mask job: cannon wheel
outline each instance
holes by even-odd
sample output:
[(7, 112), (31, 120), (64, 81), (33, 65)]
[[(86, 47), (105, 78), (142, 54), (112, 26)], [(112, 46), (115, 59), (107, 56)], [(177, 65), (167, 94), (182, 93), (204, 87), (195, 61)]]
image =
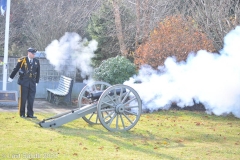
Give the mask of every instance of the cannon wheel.
[[(140, 117), (142, 110), (142, 103), (140, 98), (137, 92), (132, 88), (128, 86), (119, 84), (117, 85), (112, 86), (105, 90), (99, 99), (97, 106), (97, 111), (99, 119), (101, 123), (107, 130), (112, 131), (126, 131), (134, 127), (138, 121)], [(119, 92), (118, 94), (116, 91), (117, 89)]]
[[(96, 103), (96, 108), (97, 106), (97, 102), (93, 102), (91, 99), (87, 98), (91, 92), (92, 93), (106, 90), (111, 85), (105, 82), (97, 81), (94, 82), (89, 84), (84, 87), (81, 91), (78, 97), (78, 107), (81, 108), (87, 105), (91, 104)], [(96, 112), (94, 112), (92, 113), (82, 117), (87, 123), (92, 124), (100, 124), (100, 122), (98, 116)]]

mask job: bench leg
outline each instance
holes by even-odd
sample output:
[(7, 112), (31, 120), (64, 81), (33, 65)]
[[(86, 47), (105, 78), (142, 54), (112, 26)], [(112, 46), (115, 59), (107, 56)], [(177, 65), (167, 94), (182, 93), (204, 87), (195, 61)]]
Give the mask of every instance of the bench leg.
[(54, 103), (54, 100), (55, 96), (52, 92), (51, 95), (50, 102), (53, 103)]
[(56, 104), (54, 105), (59, 105), (60, 102), (62, 102), (66, 103), (67, 106), (72, 106), (71, 98), (67, 97), (67, 99), (64, 95), (64, 97), (56, 95), (51, 92), (48, 91), (47, 94), (47, 100), (51, 103)]
[(53, 102), (55, 105), (59, 105), (61, 103), (59, 102), (66, 104), (68, 106), (72, 106), (72, 102), (70, 101), (71, 100), (67, 101), (64, 99), (65, 97), (54, 95), (53, 98), (54, 96), (53, 100), (54, 98)]
[(53, 102), (55, 105), (59, 105), (60, 100), (59, 97), (60, 96), (53, 95)]
[(51, 99), (51, 94), (48, 90), (47, 93), (47, 98), (46, 96), (47, 101), (49, 101), (50, 103)]

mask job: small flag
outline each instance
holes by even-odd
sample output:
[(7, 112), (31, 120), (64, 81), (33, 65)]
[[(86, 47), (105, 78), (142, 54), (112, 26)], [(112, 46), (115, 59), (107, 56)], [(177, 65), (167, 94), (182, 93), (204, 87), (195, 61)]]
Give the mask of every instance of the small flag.
[(7, 0), (1, 0), (1, 15), (5, 15), (4, 14), (6, 10), (6, 4)]

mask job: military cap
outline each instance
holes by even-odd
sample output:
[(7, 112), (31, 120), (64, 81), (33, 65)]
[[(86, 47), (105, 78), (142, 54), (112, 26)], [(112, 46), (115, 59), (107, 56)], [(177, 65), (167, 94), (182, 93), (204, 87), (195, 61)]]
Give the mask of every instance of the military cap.
[(38, 51), (36, 49), (32, 48), (28, 48), (28, 50), (27, 51), (32, 53), (33, 54), (34, 54)]

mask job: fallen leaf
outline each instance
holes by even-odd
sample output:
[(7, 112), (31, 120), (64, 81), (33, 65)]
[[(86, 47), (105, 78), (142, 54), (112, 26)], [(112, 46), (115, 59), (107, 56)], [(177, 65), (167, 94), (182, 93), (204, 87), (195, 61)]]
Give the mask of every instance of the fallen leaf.
[(98, 149), (102, 150), (104, 147), (102, 146), (99, 148)]
[(198, 126), (202, 124), (199, 122), (193, 122)]
[(78, 154), (76, 153), (74, 153), (73, 156), (78, 156)]
[(165, 144), (165, 145), (169, 143), (165, 141), (162, 143)]

